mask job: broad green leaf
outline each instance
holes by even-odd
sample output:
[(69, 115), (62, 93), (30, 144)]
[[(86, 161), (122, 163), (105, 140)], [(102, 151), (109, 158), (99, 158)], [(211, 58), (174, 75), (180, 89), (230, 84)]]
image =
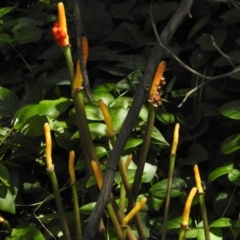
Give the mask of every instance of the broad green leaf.
[(140, 111), (139, 116), (144, 122), (147, 122), (148, 116), (148, 108), (144, 105), (143, 105)]
[(132, 90), (136, 89), (136, 88), (138, 85), (143, 75), (142, 75), (141, 71), (137, 71), (139, 70), (133, 72), (116, 84), (116, 88), (120, 90)]
[(0, 34), (0, 42), (8, 42), (6, 43), (12, 42), (12, 40), (8, 34), (4, 33), (2, 34)]
[(120, 65), (116, 65), (116, 63), (108, 62), (103, 62), (105, 63), (101, 63), (96, 66), (97, 67), (92, 68), (92, 70), (97, 70), (99, 69), (104, 71), (108, 73), (116, 76), (120, 76), (123, 77), (129, 74), (130, 74), (131, 70), (127, 68)]
[(175, 121), (175, 116), (173, 114), (161, 112), (157, 112), (156, 116), (159, 121), (166, 125), (173, 124)]
[(200, 230), (196, 228), (192, 228), (186, 231), (186, 238), (189, 239), (193, 239), (197, 238), (199, 231)]
[(207, 160), (209, 156), (207, 151), (202, 145), (197, 143), (193, 143), (189, 148), (188, 153), (186, 158), (181, 158), (178, 160), (178, 164), (183, 166), (188, 165), (193, 165)]
[(28, 26), (24, 26), (22, 27), (17, 29), (14, 36), (14, 41), (19, 44), (24, 44), (33, 42), (37, 42), (41, 37), (43, 33), (43, 30), (38, 27), (34, 26), (30, 27)]
[(119, 107), (126, 109), (131, 105), (133, 99), (130, 97), (121, 96), (117, 98), (108, 106), (111, 108), (121, 108)]
[(119, 61), (122, 62), (122, 67), (126, 67), (126, 68), (134, 70), (143, 71), (145, 70), (147, 65), (148, 58), (149, 57), (145, 54), (138, 55), (140, 54), (136, 55), (119, 55), (118, 58)]
[(10, 90), (6, 88), (2, 87), (0, 87), (0, 115), (4, 116), (5, 117), (13, 117), (15, 113), (19, 107), (19, 103), (20, 101), (16, 94)]
[(99, 121), (104, 119), (100, 108), (99, 106), (91, 105), (85, 105), (85, 109), (88, 121), (89, 120)]
[[(231, 66), (231, 61), (230, 63), (229, 59), (224, 56), (222, 56), (220, 57), (212, 63), (214, 65), (212, 66), (220, 67)], [(236, 50), (231, 52), (225, 53), (230, 58), (232, 62), (232, 63), (236, 64), (237, 63), (240, 61), (240, 50)]]
[[(172, 219), (168, 220), (167, 225), (167, 229), (170, 230), (175, 229), (179, 229), (181, 225), (182, 220), (182, 216), (180, 217), (179, 217)], [(189, 222), (188, 220), (189, 225), (190, 225), (192, 221), (189, 217)]]
[(113, 83), (106, 83), (102, 84), (94, 88), (92, 92), (109, 92), (115, 90), (115, 84)]
[(240, 120), (240, 100), (234, 100), (236, 101), (232, 101), (225, 104), (219, 108), (219, 110), (222, 115), (231, 119)]
[(128, 112), (128, 110), (121, 107), (112, 109), (111, 118), (113, 119), (111, 119), (113, 127), (113, 130), (117, 133), (119, 133), (126, 117)]
[(14, 198), (9, 188), (5, 185), (4, 184), (0, 184), (0, 210), (3, 211), (8, 212), (14, 214), (15, 214), (16, 208), (15, 210), (15, 205)]
[(187, 41), (191, 38), (204, 26), (210, 21), (210, 17), (208, 16), (201, 18), (193, 27), (190, 31), (187, 38)]
[(124, 150), (128, 150), (129, 149), (134, 148), (142, 143), (143, 140), (141, 139), (133, 138), (129, 138), (126, 144), (125, 145)]
[[(66, 98), (60, 98), (56, 100), (44, 100), (37, 104), (30, 105), (24, 106), (17, 111), (15, 115), (15, 119), (16, 119), (14, 126), (15, 129), (18, 130), (22, 128), (27, 122), (30, 118), (35, 117), (42, 117), (46, 116), (52, 119), (55, 119), (71, 105), (72, 101)], [(37, 121), (36, 118), (35, 121)]]
[(214, 221), (210, 224), (209, 228), (217, 228), (215, 227), (219, 228), (226, 227), (230, 227), (232, 226), (231, 221), (231, 219), (229, 218), (222, 218), (218, 219)]
[(99, 159), (108, 154), (108, 152), (105, 147), (101, 146), (95, 146), (95, 151), (98, 158)]
[(101, 46), (96, 46), (91, 48), (90, 47), (88, 61), (117, 61), (118, 57), (115, 52), (108, 48), (109, 47)]
[[(149, 164), (150, 163), (145, 163), (143, 173), (141, 180), (141, 183), (146, 183), (151, 182), (151, 181), (154, 177), (156, 173), (157, 167), (157, 166)], [(133, 183), (136, 172), (136, 169), (128, 168), (127, 170), (127, 174), (129, 182), (129, 183)], [(116, 171), (115, 177), (114, 179), (117, 184), (120, 184), (122, 181), (121, 175), (119, 171), (117, 173)]]
[(234, 164), (232, 162), (228, 162), (230, 163), (227, 163), (222, 166), (217, 168), (210, 173), (208, 177), (208, 182), (212, 182), (213, 181), (219, 177), (223, 175), (227, 174), (234, 168)]
[(233, 8), (227, 11), (222, 15), (221, 16), (220, 18), (227, 22), (240, 22), (240, 13), (238, 9), (237, 8)]
[[(205, 51), (217, 51), (217, 49), (213, 46), (213, 42), (211, 38), (211, 34), (205, 34), (207, 33), (203, 34), (197, 39), (196, 43), (200, 44), (201, 48)], [(212, 34), (215, 42), (217, 46), (217, 47), (221, 47), (225, 40), (227, 36), (227, 31), (224, 29), (217, 28)]]
[[(63, 55), (63, 50), (62, 52), (58, 45), (54, 44), (53, 46), (49, 48), (44, 52), (40, 54), (37, 58), (37, 59), (41, 60), (42, 59), (46, 60), (47, 59), (54, 59), (59, 57)], [(62, 70), (61, 68), (60, 72)]]
[(160, 144), (161, 146), (168, 147), (169, 145), (169, 144), (158, 129), (154, 126), (153, 125), (153, 130), (151, 136), (153, 139), (153, 141), (152, 142), (156, 144)]
[(45, 240), (45, 239), (41, 232), (33, 223), (27, 222), (22, 222), (24, 223), (20, 223), (19, 225), (12, 229), (11, 238), (12, 239), (24, 240), (28, 239), (39, 240)]
[[(163, 180), (158, 182), (152, 186), (149, 190), (150, 194), (155, 197), (158, 198), (165, 198), (167, 193), (168, 178)], [(186, 186), (186, 184), (184, 180), (179, 178), (173, 178), (172, 185), (171, 193), (171, 197), (177, 197), (182, 196), (185, 192), (184, 190)]]
[(198, 49), (195, 49), (192, 53), (190, 57), (190, 63), (193, 68), (198, 68), (204, 65), (208, 60), (211, 54), (211, 52), (207, 52), (202, 50), (201, 48), (196, 48)]
[(0, 179), (3, 184), (8, 187), (10, 186), (9, 181), (10, 180), (9, 177), (9, 173), (7, 168), (0, 162)]
[(43, 100), (45, 92), (45, 91), (46, 73), (42, 74), (41, 75), (36, 83), (29, 92), (26, 93), (22, 99), (21, 103), (22, 107), (23, 105), (32, 104), (36, 104)]
[(229, 181), (230, 181), (239, 186), (240, 186), (240, 171), (237, 169), (233, 169), (229, 172), (228, 177)]
[(120, 26), (122, 25), (119, 26), (113, 30), (113, 32), (106, 37), (101, 43), (101, 44), (105, 44), (107, 42), (117, 42), (124, 43), (129, 45), (133, 48), (136, 48), (136, 43), (134, 38), (130, 30), (124, 26)]
[(240, 150), (240, 134), (235, 134), (228, 136), (223, 142), (221, 145), (221, 152), (224, 154), (229, 154), (234, 152), (238, 150), (239, 148)]
[(162, 206), (165, 200), (165, 199), (156, 198), (152, 196), (151, 196), (149, 197), (148, 197), (150, 201), (151, 205), (155, 211), (161, 210), (160, 209)]
[[(98, 101), (101, 99), (107, 107), (114, 99), (113, 95), (106, 91), (100, 91), (94, 90), (92, 93), (94, 99), (94, 103), (95, 101), (98, 106)], [(89, 101), (87, 97), (85, 99), (86, 104), (90, 102)]]
[(17, 8), (19, 4), (20, 3), (16, 3), (14, 6), (10, 7), (0, 8), (0, 18), (1, 18), (5, 15), (11, 12)]
[(108, 135), (107, 134), (107, 126), (105, 124), (96, 122), (97, 123), (90, 123), (89, 126), (90, 131), (92, 139), (93, 138), (100, 137)]
[(93, 210), (96, 204), (96, 202), (93, 202), (86, 204), (81, 207), (79, 208), (81, 209), (79, 209), (82, 214), (91, 214), (91, 213)]

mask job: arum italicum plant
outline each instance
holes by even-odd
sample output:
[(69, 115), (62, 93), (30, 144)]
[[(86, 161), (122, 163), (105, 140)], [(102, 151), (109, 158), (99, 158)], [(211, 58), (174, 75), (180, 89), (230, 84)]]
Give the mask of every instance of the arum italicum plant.
[(196, 163), (194, 166), (194, 173), (195, 177), (196, 185), (198, 192), (199, 200), (201, 211), (203, 223), (205, 239), (208, 240), (210, 240), (210, 235), (209, 231), (207, 215), (205, 203), (204, 194), (205, 194), (201, 183), (201, 179), (198, 166)]
[(66, 240), (70, 240), (71, 239), (70, 234), (63, 207), (58, 183), (54, 168), (54, 166), (52, 162), (52, 140), (51, 136), (50, 127), (48, 123), (45, 123), (43, 127), (44, 128), (44, 132), (46, 144), (46, 161), (47, 171), (49, 175), (51, 180), (54, 193), (55, 197), (56, 204), (59, 216), (59, 218), (61, 229)]

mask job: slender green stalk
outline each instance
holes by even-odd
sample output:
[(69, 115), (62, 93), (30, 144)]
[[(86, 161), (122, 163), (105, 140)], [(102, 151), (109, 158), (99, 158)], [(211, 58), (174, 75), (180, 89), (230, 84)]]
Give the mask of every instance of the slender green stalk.
[(64, 211), (60, 194), (59, 187), (56, 175), (54, 170), (52, 171), (50, 171), (49, 175), (51, 180), (55, 196), (55, 198), (57, 209), (58, 210), (59, 218), (61, 226), (63, 233), (64, 236), (66, 240), (70, 240), (71, 239), (69, 230), (65, 216)]
[(125, 240), (125, 236), (120, 225), (114, 210), (112, 205), (109, 202), (107, 205), (108, 212), (111, 219), (113, 223), (113, 225), (115, 229), (119, 240)]
[(71, 182), (71, 187), (73, 199), (74, 209), (75, 221), (76, 235), (76, 239), (78, 240), (82, 240), (81, 222), (80, 215), (78, 199), (76, 184), (76, 182), (72, 183)]
[(71, 50), (70, 46), (66, 46), (68, 47), (63, 48), (63, 50), (67, 66), (70, 78), (70, 82), (72, 86), (74, 78), (75, 77), (74, 66), (72, 58)]
[(171, 192), (173, 176), (174, 167), (175, 165), (175, 161), (176, 155), (172, 155), (171, 153), (170, 157), (169, 170), (168, 177), (168, 181), (166, 197), (164, 216), (163, 227), (162, 240), (165, 240), (166, 238), (167, 226), (168, 216), (170, 201), (171, 196)]
[(139, 158), (137, 162), (138, 162), (138, 164), (134, 180), (132, 188), (134, 199), (136, 199), (141, 183), (142, 176), (147, 156), (149, 149), (150, 142), (151, 140), (151, 136), (155, 118), (155, 113), (156, 107), (152, 106), (152, 104), (149, 105), (148, 117), (146, 127), (145, 134), (143, 138), (143, 142), (141, 148)]
[(199, 193), (199, 199), (201, 211), (203, 223), (205, 238), (205, 240), (210, 240), (210, 236), (208, 224), (207, 214), (206, 210), (205, 201), (204, 194)]
[(183, 226), (182, 225), (180, 231), (179, 236), (179, 240), (185, 240), (186, 228)]
[(174, 135), (173, 140), (172, 147), (170, 155), (169, 169), (168, 178), (168, 182), (166, 200), (165, 205), (164, 218), (163, 225), (162, 240), (166, 240), (167, 225), (169, 208), (171, 195), (172, 182), (176, 156), (176, 152), (178, 144), (179, 136), (179, 131), (180, 125), (177, 123), (176, 123), (174, 131)]
[(121, 183), (120, 190), (120, 198), (119, 207), (120, 211), (124, 214), (125, 209), (125, 205), (126, 191), (124, 187), (123, 183)]

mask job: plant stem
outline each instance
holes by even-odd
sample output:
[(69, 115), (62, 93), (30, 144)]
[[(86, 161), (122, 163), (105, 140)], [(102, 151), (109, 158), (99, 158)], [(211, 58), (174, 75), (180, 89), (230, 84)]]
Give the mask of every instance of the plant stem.
[(63, 233), (64, 236), (66, 240), (70, 240), (71, 239), (70, 234), (67, 223), (65, 216), (63, 207), (60, 194), (59, 187), (56, 175), (54, 170), (51, 170), (49, 174), (52, 184), (55, 196), (55, 199), (58, 212), (61, 226)]
[(199, 193), (199, 199), (201, 211), (203, 223), (205, 238), (205, 240), (210, 240), (210, 236), (209, 231), (208, 222), (206, 208), (205, 203), (204, 194)]
[(165, 207), (164, 216), (163, 227), (162, 240), (166, 240), (167, 225), (169, 208), (171, 195), (172, 182), (176, 156), (176, 152), (178, 144), (179, 136), (179, 131), (180, 125), (177, 123), (175, 126), (174, 133), (173, 142), (171, 151), (170, 156), (169, 168), (168, 179), (167, 191)]
[(139, 156), (137, 168), (132, 188), (133, 195), (134, 199), (136, 199), (141, 183), (142, 176), (147, 156), (149, 149), (150, 142), (151, 140), (151, 136), (155, 118), (155, 112), (156, 108), (150, 104), (149, 106), (149, 110), (147, 122), (146, 127), (145, 134), (143, 138), (143, 144), (142, 144)]
[(186, 228), (183, 226), (182, 225), (180, 231), (179, 236), (179, 240), (185, 240)]

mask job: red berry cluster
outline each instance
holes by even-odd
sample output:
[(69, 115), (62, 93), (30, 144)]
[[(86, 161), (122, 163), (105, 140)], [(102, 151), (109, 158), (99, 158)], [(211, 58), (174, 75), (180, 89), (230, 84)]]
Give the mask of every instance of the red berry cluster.
[(68, 38), (66, 31), (62, 28), (60, 26), (59, 22), (55, 22), (53, 28), (52, 27), (52, 32), (54, 36), (55, 41), (57, 42), (60, 47), (66, 47), (68, 44), (67, 36)]

